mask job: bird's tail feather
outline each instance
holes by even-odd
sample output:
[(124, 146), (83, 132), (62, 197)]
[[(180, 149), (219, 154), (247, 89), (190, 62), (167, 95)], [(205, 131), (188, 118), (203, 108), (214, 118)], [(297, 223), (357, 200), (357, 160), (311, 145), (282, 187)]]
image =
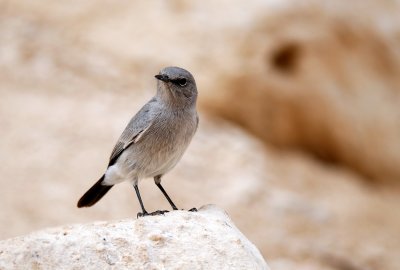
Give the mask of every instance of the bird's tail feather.
[(85, 194), (81, 197), (77, 204), (78, 209), (79, 208), (84, 207), (89, 207), (93, 205), (99, 201), (113, 186), (114, 185), (102, 185), (105, 175), (103, 175)]

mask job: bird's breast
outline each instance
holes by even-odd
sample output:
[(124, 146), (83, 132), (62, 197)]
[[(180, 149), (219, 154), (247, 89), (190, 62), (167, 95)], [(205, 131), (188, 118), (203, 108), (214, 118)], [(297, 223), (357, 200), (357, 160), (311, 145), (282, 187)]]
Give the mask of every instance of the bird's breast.
[(142, 137), (140, 141), (132, 148), (132, 154), (127, 156), (127, 161), (134, 165), (136, 171), (140, 178), (145, 177), (150, 177), (161, 174), (164, 174), (174, 167), (181, 158), (188, 146), (197, 128), (197, 116), (190, 114), (184, 114), (179, 114), (169, 115), (167, 114), (156, 118), (151, 126)]

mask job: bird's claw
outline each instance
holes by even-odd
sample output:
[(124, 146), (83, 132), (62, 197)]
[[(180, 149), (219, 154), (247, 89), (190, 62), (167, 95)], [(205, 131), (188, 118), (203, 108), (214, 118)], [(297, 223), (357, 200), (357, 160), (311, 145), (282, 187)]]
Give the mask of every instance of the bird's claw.
[(156, 211), (155, 211), (149, 214), (153, 216), (159, 215), (163, 215), (168, 212), (170, 211), (166, 210), (158, 210)]
[(146, 212), (140, 212), (137, 214), (137, 218), (148, 216), (152, 216), (163, 215), (168, 212), (170, 211), (167, 210), (158, 210), (150, 213)]
[(150, 215), (148, 212), (141, 212), (137, 213), (137, 218), (144, 217)]
[[(167, 210), (158, 210), (150, 213), (146, 212), (140, 212), (137, 214), (137, 218), (148, 216), (152, 216), (163, 215), (168, 212), (170, 211)], [(197, 212), (198, 211), (197, 208), (192, 208), (187, 211), (193, 212)]]
[(167, 210), (158, 210), (150, 213), (146, 212), (140, 212), (137, 214), (137, 218), (148, 216), (152, 216), (163, 215), (168, 212), (170, 211)]

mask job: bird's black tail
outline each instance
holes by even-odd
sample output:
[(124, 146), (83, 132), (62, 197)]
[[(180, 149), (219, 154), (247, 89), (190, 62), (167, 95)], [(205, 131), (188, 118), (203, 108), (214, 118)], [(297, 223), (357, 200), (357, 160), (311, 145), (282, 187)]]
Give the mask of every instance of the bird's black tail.
[(85, 194), (81, 197), (77, 204), (78, 209), (79, 208), (84, 207), (89, 207), (93, 205), (99, 201), (113, 186), (111, 185), (102, 185), (101, 183), (103, 182), (105, 175), (103, 175)]

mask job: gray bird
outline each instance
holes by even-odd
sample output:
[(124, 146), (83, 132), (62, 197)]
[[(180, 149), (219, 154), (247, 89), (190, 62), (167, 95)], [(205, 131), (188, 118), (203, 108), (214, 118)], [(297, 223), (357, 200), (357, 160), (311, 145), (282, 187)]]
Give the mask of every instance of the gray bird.
[(77, 207), (90, 207), (96, 203), (116, 184), (129, 180), (134, 186), (142, 211), (138, 216), (161, 214), (167, 211), (158, 211), (149, 214), (143, 205), (138, 186), (139, 180), (152, 177), (158, 187), (164, 195), (173, 209), (178, 209), (165, 191), (161, 184), (162, 176), (171, 170), (181, 158), (188, 146), (197, 129), (198, 123), (198, 117), (196, 109), (197, 91), (195, 80), (190, 72), (178, 67), (168, 67), (161, 70), (155, 77), (158, 81), (156, 94), (150, 101), (146, 103), (130, 121), (117, 142), (111, 154), (106, 172), (78, 201)]

